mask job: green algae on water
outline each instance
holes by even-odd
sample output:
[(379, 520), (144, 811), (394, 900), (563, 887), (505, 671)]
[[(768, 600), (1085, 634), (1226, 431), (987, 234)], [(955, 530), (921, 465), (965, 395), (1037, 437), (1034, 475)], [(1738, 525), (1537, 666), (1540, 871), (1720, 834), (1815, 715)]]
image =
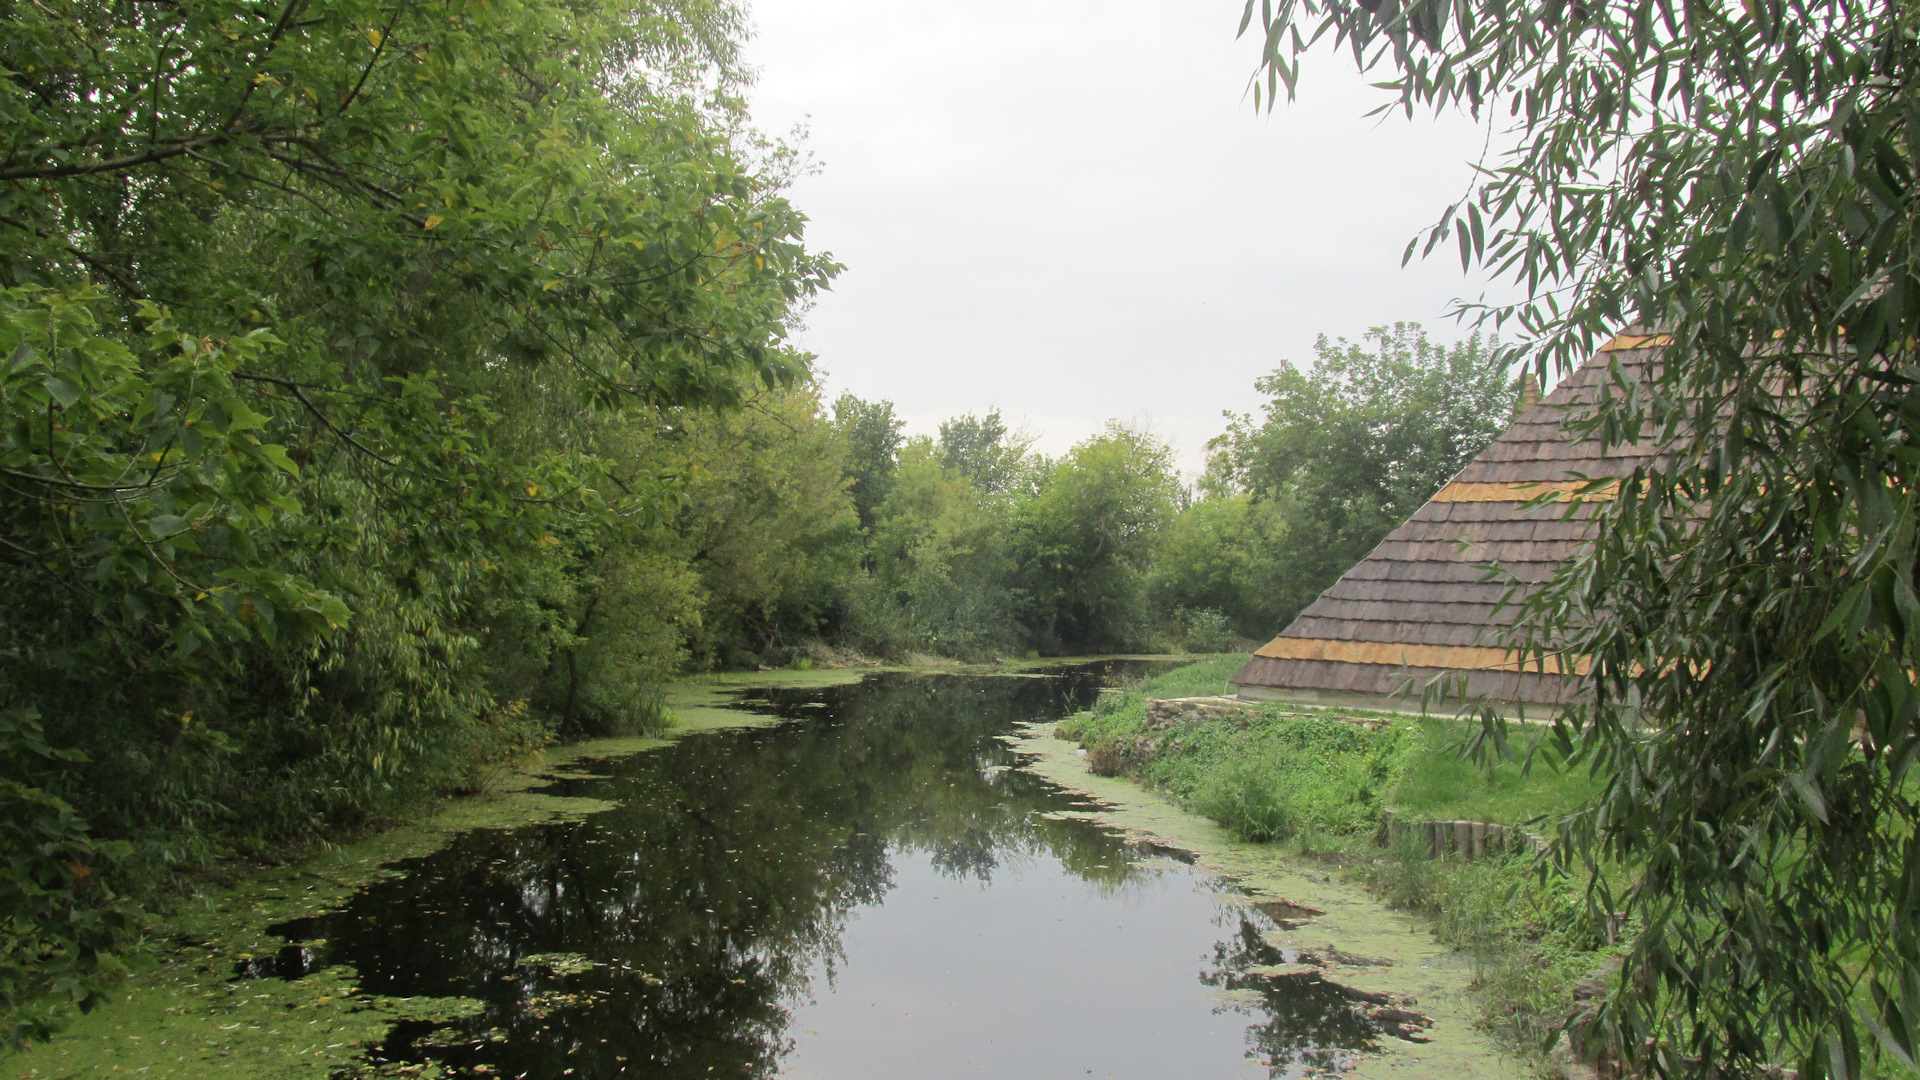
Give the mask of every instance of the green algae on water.
[(1086, 816), (1130, 835), (1143, 844), (1193, 853), (1197, 865), (1244, 889), (1249, 904), (1279, 906), (1301, 916), (1266, 936), (1272, 945), (1325, 960), (1308, 968), (1291, 964), (1268, 973), (1278, 977), (1312, 973), (1365, 994), (1390, 995), (1434, 1020), (1422, 1043), (1392, 1041), (1390, 1050), (1357, 1058), (1349, 1075), (1359, 1080), (1390, 1077), (1402, 1080), (1524, 1077), (1527, 1071), (1477, 1026), (1468, 991), (1474, 978), (1470, 959), (1435, 942), (1430, 931), (1412, 915), (1389, 909), (1359, 887), (1313, 869), (1275, 845), (1252, 843), (1130, 781), (1091, 774), (1077, 754), (1075, 744), (1054, 737), (1052, 723), (1034, 723), (1008, 743), (1029, 758), (1028, 770), (1066, 789), (1084, 794), (1102, 807)]
[[(393, 997), (357, 993), (354, 969), (339, 965), (308, 971), (300, 979), (237, 978), (235, 970), (288, 948), (265, 927), (333, 910), (364, 885), (399, 873), (388, 864), (430, 853), (465, 831), (578, 820), (614, 807), (605, 800), (554, 795), (538, 790), (557, 779), (590, 776), (592, 763), (665, 746), (681, 735), (699, 731), (777, 723), (777, 719), (720, 707), (734, 689), (746, 685), (827, 685), (859, 679), (861, 672), (764, 672), (747, 679), (705, 680), (673, 687), (667, 700), (677, 722), (667, 736), (603, 739), (549, 749), (496, 779), (481, 796), (455, 799), (425, 818), (248, 878), (232, 888), (212, 889), (185, 901), (153, 930), (158, 944), (101, 1008), (77, 1017), (51, 1041), (0, 1056), (0, 1080), (39, 1080), (96, 1076), (298, 1078), (328, 1078), (383, 1041), (401, 1021), (444, 1023), (475, 1015), (481, 1003), (458, 997)], [(560, 964), (557, 974), (583, 958), (542, 957)], [(433, 1067), (406, 1075), (429, 1078), (439, 1071)]]

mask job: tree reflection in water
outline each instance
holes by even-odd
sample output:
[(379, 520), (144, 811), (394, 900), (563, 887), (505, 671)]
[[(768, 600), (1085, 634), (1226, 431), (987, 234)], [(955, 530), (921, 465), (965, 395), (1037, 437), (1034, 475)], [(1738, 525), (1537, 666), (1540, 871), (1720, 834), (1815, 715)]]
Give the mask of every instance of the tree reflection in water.
[[(1128, 840), (1086, 822), (1045, 817), (1086, 805), (1024, 770), (996, 737), (1020, 721), (1052, 718), (1085, 706), (1121, 662), (1067, 668), (1050, 678), (881, 674), (841, 687), (758, 690), (743, 707), (791, 719), (785, 725), (695, 735), (658, 750), (602, 763), (607, 775), (560, 780), (549, 791), (612, 800), (620, 805), (581, 822), (474, 831), (359, 893), (340, 911), (274, 928), (312, 947), (313, 963), (351, 963), (365, 993), (477, 999), (485, 1009), (452, 1025), (401, 1024), (374, 1060), (437, 1063), (453, 1072), (500, 1077), (768, 1077), (791, 1049), (792, 1012), (809, 1001), (816, 967), (832, 982), (849, 913), (881, 902), (892, 887), (895, 855), (921, 853), (945, 876), (986, 884), (1005, 868), (1047, 859), (1117, 895), (1154, 871), (1140, 869)], [(1263, 916), (1235, 908), (1239, 924), (1202, 980), (1228, 989), (1261, 989), (1265, 1017), (1248, 1031), (1249, 1047), (1273, 1064), (1273, 1075), (1337, 1063), (1337, 1048), (1366, 1046), (1374, 1033), (1340, 997), (1246, 974), (1274, 953), (1260, 938)]]
[(1342, 988), (1309, 973), (1277, 977), (1251, 970), (1290, 962), (1292, 957), (1263, 938), (1272, 923), (1249, 912), (1233, 913), (1234, 931), (1216, 945), (1212, 971), (1201, 974), (1203, 984), (1246, 996), (1224, 1007), (1263, 1017), (1246, 1032), (1252, 1052), (1279, 1074), (1291, 1067), (1318, 1073), (1333, 1072), (1357, 1050), (1374, 1047), (1379, 1031)]

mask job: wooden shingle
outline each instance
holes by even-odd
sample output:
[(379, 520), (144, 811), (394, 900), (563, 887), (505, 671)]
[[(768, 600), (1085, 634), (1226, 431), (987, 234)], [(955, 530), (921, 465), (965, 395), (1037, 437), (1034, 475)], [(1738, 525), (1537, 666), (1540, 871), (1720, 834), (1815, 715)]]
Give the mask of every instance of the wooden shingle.
[(1546, 670), (1518, 670), (1517, 658), (1499, 641), (1500, 631), (1514, 622), (1516, 603), (1592, 540), (1594, 508), (1613, 491), (1605, 484), (1655, 459), (1650, 444), (1604, 450), (1599, 443), (1568, 430), (1564, 421), (1590, 407), (1615, 379), (1635, 381), (1658, 355), (1659, 339), (1623, 334), (1521, 416), (1425, 505), (1313, 602), (1231, 680), (1244, 696), (1383, 704), (1391, 696), (1416, 705), (1429, 686), (1523, 707), (1563, 705), (1574, 691), (1575, 677), (1557, 670), (1584, 671), (1584, 658), (1555, 658)]

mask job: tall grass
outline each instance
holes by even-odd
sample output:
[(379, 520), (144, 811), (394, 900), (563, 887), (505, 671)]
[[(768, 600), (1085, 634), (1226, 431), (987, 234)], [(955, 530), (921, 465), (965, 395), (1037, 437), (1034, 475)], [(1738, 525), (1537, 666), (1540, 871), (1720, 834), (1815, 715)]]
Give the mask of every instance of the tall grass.
[(1592, 916), (1583, 898), (1584, 885), (1522, 855), (1491, 857), (1469, 862), (1432, 858), (1414, 835), (1403, 833), (1386, 853), (1350, 863), (1356, 877), (1392, 905), (1429, 916), (1437, 939), (1472, 956), (1483, 1026), (1522, 1054), (1539, 1055), (1559, 1033), (1573, 1010), (1575, 984), (1607, 966), (1619, 953), (1634, 928), (1620, 928), (1614, 933)]

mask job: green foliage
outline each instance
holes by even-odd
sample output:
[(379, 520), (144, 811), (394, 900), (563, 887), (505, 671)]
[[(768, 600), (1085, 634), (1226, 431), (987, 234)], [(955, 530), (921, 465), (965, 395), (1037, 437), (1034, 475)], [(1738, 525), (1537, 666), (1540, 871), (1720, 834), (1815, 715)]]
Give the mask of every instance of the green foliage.
[(1240, 492), (1273, 508), (1242, 528), (1265, 529), (1270, 540), (1257, 556), (1245, 557), (1215, 580), (1231, 580), (1236, 571), (1260, 599), (1245, 617), (1276, 631), (1427, 500), (1509, 423), (1516, 395), (1496, 350), (1475, 334), (1450, 346), (1430, 341), (1418, 323), (1371, 329), (1362, 343), (1319, 338), (1313, 368), (1304, 371), (1289, 362), (1255, 384), (1268, 398), (1263, 417), (1237, 416), (1226, 433), (1214, 440), (1207, 486), (1218, 493)]
[(1308, 833), (1347, 837), (1369, 834), (1376, 828), (1401, 762), (1402, 746), (1411, 725), (1391, 725), (1377, 733), (1329, 715), (1289, 716), (1274, 711), (1243, 728), (1227, 724), (1198, 724), (1164, 742), (1146, 770), (1147, 778), (1187, 804), (1252, 840), (1285, 840)]
[(940, 440), (912, 439), (881, 455), (859, 432), (899, 439), (889, 402), (872, 405), (844, 395), (836, 405), (836, 427), (851, 444), (847, 472), (857, 503), (863, 484), (886, 492), (865, 516), (870, 587), (852, 623), (860, 635), (883, 651), (919, 651), (974, 659), (1030, 650), (1054, 653), (1190, 642), (1219, 648), (1227, 639), (1217, 615), (1176, 611), (1172, 635), (1156, 616), (1146, 589), (1157, 536), (1172, 516), (1178, 489), (1169, 448), (1146, 434), (1116, 423), (1055, 461), (1028, 455), (1026, 438), (1009, 435), (998, 415), (960, 417), (942, 424)]
[(816, 394), (809, 385), (757, 395), (747, 409), (721, 416), (689, 414), (674, 441), (686, 469), (686, 499), (673, 518), (674, 548), (698, 576), (706, 613), (687, 631), (696, 667), (732, 667), (783, 661), (780, 651), (800, 639), (838, 634), (845, 629), (862, 585), (858, 575), (862, 551), (859, 523), (843, 482), (844, 442), (822, 414)]
[(1244, 639), (1235, 632), (1227, 617), (1218, 611), (1206, 608), (1176, 607), (1163, 617), (1158, 646), (1165, 651), (1202, 654), (1227, 651), (1241, 644)]
[(904, 422), (894, 417), (892, 401), (867, 402), (848, 392), (834, 402), (834, 421), (846, 444), (845, 467), (850, 489), (862, 527), (871, 527), (876, 508), (887, 498), (893, 487)]
[(1666, 452), (1600, 510), (1599, 541), (1529, 605), (1530, 646), (1592, 655), (1593, 704), (1561, 718), (1564, 751), (1613, 774), (1605, 793), (1566, 833), (1561, 858), (1645, 866), (1617, 890), (1596, 879), (1592, 904), (1643, 920), (1643, 931), (1604, 1014), (1614, 1047), (1633, 1066), (1663, 1075), (1738, 1076), (1783, 1063), (1810, 1079), (1913, 1066), (1920, 1043), (1920, 823), (1909, 767), (1920, 741), (1914, 418), (1920, 414), (1920, 272), (1911, 256), (1920, 227), (1915, 191), (1920, 52), (1907, 5), (1757, 3), (1679, 8), (1647, 0), (1535, 7), (1497, 0), (1356, 5), (1288, 0), (1262, 8), (1271, 97), (1310, 40), (1347, 43), (1407, 110), (1460, 106), (1512, 118), (1511, 148), (1427, 234), (1426, 250), (1451, 239), (1463, 263), (1505, 272), (1527, 287), (1530, 299), (1484, 313), (1529, 335), (1522, 348), (1542, 373), (1584, 361), (1600, 337), (1639, 321), (1669, 340), (1647, 386), (1621, 373), (1589, 428), (1605, 442), (1657, 441)]
[(34, 783), (55, 770), (56, 763), (80, 760), (81, 754), (49, 746), (38, 718), (31, 710), (11, 709), (0, 712), (0, 749), (12, 775), (0, 779), (0, 910), (0, 1013), (7, 1025), (0, 1033), (7, 1047), (48, 1035), (61, 1007), (89, 1008), (98, 1003), (105, 987), (124, 970), (118, 954), (142, 920), (138, 908), (115, 891), (116, 869), (131, 851), (124, 841), (98, 841), (72, 806)]
[[(1606, 783), (1581, 770), (1567, 767), (1551, 745), (1535, 746), (1531, 759), (1503, 760), (1485, 767), (1468, 759), (1467, 750), (1477, 725), (1446, 718), (1278, 703), (1260, 704), (1245, 725), (1215, 722), (1150, 732), (1146, 727), (1148, 699), (1218, 695), (1232, 690), (1226, 681), (1247, 663), (1248, 654), (1222, 654), (1163, 673), (1136, 685), (1104, 692), (1093, 708), (1058, 723), (1056, 733), (1089, 749), (1109, 748), (1124, 767), (1253, 839), (1282, 839), (1307, 827), (1334, 836), (1370, 836), (1389, 806), (1400, 820), (1484, 820), (1517, 825), (1531, 822), (1545, 832), (1585, 805)], [(1291, 829), (1268, 828), (1267, 821), (1295, 821)]]
[(948, 466), (929, 439), (911, 440), (900, 456), (896, 486), (877, 513), (870, 552), (875, 590), (882, 605), (898, 623), (887, 631), (892, 640), (927, 653), (971, 659), (989, 657), (1010, 648), (1015, 639), (1010, 582), (1014, 569), (1006, 548), (1007, 502), (977, 487), (966, 474)]
[[(1167, 646), (1215, 649), (1231, 645), (1231, 636), (1217, 612), (1176, 608), (1157, 612), (1148, 588), (1158, 538), (1173, 516), (1179, 489), (1169, 447), (1143, 432), (1115, 423), (1055, 461), (1027, 454), (1027, 438), (1009, 434), (996, 411), (983, 419), (965, 415), (942, 424), (939, 442), (922, 438), (905, 442), (885, 470), (848, 471), (857, 494), (862, 474), (887, 475), (887, 495), (868, 516), (873, 593), (859, 620), (862, 632), (884, 650), (908, 649), (977, 659), (1028, 649), (1046, 653)], [(866, 415), (843, 399), (837, 410), (846, 415)]]
[(1414, 833), (1405, 833), (1385, 855), (1354, 862), (1360, 880), (1396, 906), (1423, 913), (1431, 919), (1437, 938), (1468, 953), (1474, 961), (1482, 1025), (1523, 1056), (1539, 1056), (1567, 1023), (1580, 983), (1599, 977), (1616, 964), (1620, 947), (1588, 916), (1581, 883), (1553, 870), (1543, 874), (1529, 855), (1492, 856), (1471, 861), (1432, 859)]
[(1561, 820), (1584, 806), (1605, 787), (1606, 778), (1593, 776), (1586, 768), (1568, 765), (1544, 738), (1531, 755), (1476, 762), (1465, 753), (1478, 726), (1446, 718), (1430, 717), (1420, 720), (1417, 744), (1409, 749), (1405, 769), (1393, 790), (1392, 803), (1398, 811), (1418, 820), (1474, 820), (1520, 824), (1539, 817), (1541, 831), (1550, 834)]
[(1109, 688), (1103, 691), (1091, 709), (1060, 721), (1054, 729), (1058, 737), (1078, 741), (1085, 747), (1137, 736), (1145, 717), (1145, 705), (1148, 697), (1167, 698), (1223, 695), (1231, 690), (1226, 680), (1244, 667), (1250, 657), (1243, 653), (1229, 653), (1185, 663), (1134, 684)]
[[(800, 246), (800, 217), (749, 160), (781, 161), (744, 131), (736, 43), (743, 17), (731, 4), (521, 3), (382, 7), (349, 0), (289, 0), (288, 4), (137, 8), (58, 3), (13, 9), (0, 48), (0, 113), (10, 137), (0, 161), (0, 708), (45, 718), (45, 754), (9, 753), (7, 828), (95, 873), (63, 894), (47, 863), (14, 862), (5, 893), (7, 1022), (31, 1035), (53, 997), (88, 1001), (95, 969), (132, 925), (124, 905), (211, 861), (378, 819), (428, 795), (468, 786), (500, 756), (568, 731), (629, 730), (657, 719), (650, 688), (681, 664), (697, 627), (765, 624), (829, 569), (762, 573), (729, 594), (695, 569), (686, 542), (697, 456), (676, 441), (807, 377), (807, 359), (782, 346), (792, 308), (837, 269)], [(831, 453), (793, 514), (851, 520)]]
[[(1286, 581), (1292, 569), (1286, 561), (1288, 525), (1274, 502), (1235, 492), (1196, 500), (1179, 512), (1157, 539), (1147, 582), (1150, 604), (1179, 623), (1190, 623), (1201, 611), (1223, 620), (1232, 632), (1252, 639), (1269, 636), (1286, 624)], [(1232, 643), (1204, 633), (1192, 642), (1194, 651), (1222, 651)]]
[(937, 440), (908, 439), (890, 404), (844, 394), (834, 405), (834, 425), (845, 445), (844, 474), (869, 541), (862, 559), (868, 575), (851, 589), (850, 617), (830, 630), (880, 653), (927, 652), (968, 658), (1121, 649), (1217, 652), (1272, 633), (1351, 562), (1412, 511), (1507, 421), (1512, 393), (1478, 337), (1448, 347), (1429, 342), (1416, 325), (1400, 324), (1373, 334), (1374, 348), (1322, 341), (1320, 363), (1308, 374), (1286, 367), (1259, 385), (1274, 398), (1262, 423), (1243, 416), (1219, 442), (1205, 498), (1193, 501), (1173, 472), (1170, 450), (1148, 434), (1115, 422), (1056, 461), (1029, 453), (1031, 438), (1009, 431), (998, 411), (943, 421)]
[(1153, 732), (1145, 728), (1147, 699), (1215, 695), (1226, 689), (1226, 680), (1247, 663), (1247, 654), (1225, 654), (1163, 673), (1136, 686), (1104, 694), (1091, 710), (1059, 723), (1055, 734), (1082, 743), (1091, 758), (1099, 754), (1251, 840), (1282, 840), (1310, 833), (1337, 836), (1370, 835), (1403, 768), (1406, 747), (1420, 745), (1413, 722), (1400, 717), (1375, 731), (1340, 719), (1352, 712), (1263, 705), (1245, 725), (1225, 722), (1187, 724)]
[(1024, 472), (1027, 454), (1033, 440), (1031, 436), (1010, 432), (998, 411), (994, 409), (983, 418), (967, 414), (944, 421), (939, 425), (938, 452), (941, 465), (963, 477), (978, 491), (991, 495), (1010, 491)]
[(57, 583), (99, 625), (95, 645), (125, 663), (156, 615), (170, 624), (165, 662), (180, 662), (214, 639), (249, 638), (248, 621), (270, 642), (282, 618), (295, 630), (340, 627), (349, 614), (339, 600), (288, 574), (253, 567), (277, 516), (300, 511), (286, 483), (299, 473), (284, 447), (258, 438), (268, 418), (251, 408), (232, 372), (277, 343), (261, 331), (215, 345), (182, 335), (158, 307), (142, 305), (142, 334), (127, 343), (102, 334), (98, 289), (55, 291), (26, 286), (0, 292), (0, 349), (9, 357), (0, 379), (0, 404), (10, 421), (0, 441), (0, 540), (12, 562), (33, 567)]
[(1035, 469), (1033, 494), (1015, 503), (1011, 525), (1011, 546), (1019, 566), (1018, 614), (1030, 638), (1044, 650), (1085, 650), (1124, 646), (1143, 637), (1149, 621), (1145, 595), (1146, 574), (1155, 538), (1174, 513), (1177, 485), (1169, 447), (1145, 433), (1112, 421), (1102, 433), (1075, 446), (1063, 458)]

